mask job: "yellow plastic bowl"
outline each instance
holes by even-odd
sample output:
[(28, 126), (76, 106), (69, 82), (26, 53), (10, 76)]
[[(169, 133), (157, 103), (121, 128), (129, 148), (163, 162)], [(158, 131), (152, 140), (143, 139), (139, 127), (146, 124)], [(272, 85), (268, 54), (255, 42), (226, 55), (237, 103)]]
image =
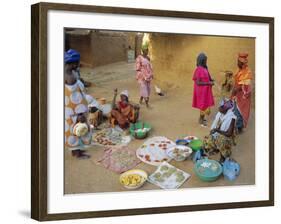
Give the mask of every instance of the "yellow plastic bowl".
[[(119, 180), (120, 184), (126, 188), (130, 190), (137, 189), (141, 187), (146, 181), (148, 177), (147, 173), (143, 170), (139, 169), (132, 169), (134, 170), (130, 170), (125, 172), (120, 175)], [(122, 178), (129, 175), (131, 175), (134, 174), (138, 175), (142, 177), (142, 180), (138, 185), (134, 186), (124, 185), (122, 182)]]

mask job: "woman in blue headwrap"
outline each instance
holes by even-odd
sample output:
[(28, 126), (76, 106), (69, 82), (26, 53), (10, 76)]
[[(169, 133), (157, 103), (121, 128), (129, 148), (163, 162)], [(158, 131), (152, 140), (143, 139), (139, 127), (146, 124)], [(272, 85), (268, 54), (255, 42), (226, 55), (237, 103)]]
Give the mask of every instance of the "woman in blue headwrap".
[(219, 110), (212, 124), (210, 134), (204, 138), (204, 149), (206, 153), (220, 152), (221, 157), (220, 160), (222, 162), (228, 157), (231, 155), (231, 149), (235, 142), (234, 143), (235, 129), (235, 125), (237, 118), (234, 113), (233, 110), (233, 101), (229, 99), (223, 99), (220, 103)]
[(64, 53), (64, 60), (66, 68), (71, 70), (74, 75), (74, 77), (82, 83), (84, 87), (88, 87), (92, 85), (91, 84), (90, 82), (87, 82), (81, 78), (80, 71), (80, 53), (77, 51), (73, 49), (70, 49)]

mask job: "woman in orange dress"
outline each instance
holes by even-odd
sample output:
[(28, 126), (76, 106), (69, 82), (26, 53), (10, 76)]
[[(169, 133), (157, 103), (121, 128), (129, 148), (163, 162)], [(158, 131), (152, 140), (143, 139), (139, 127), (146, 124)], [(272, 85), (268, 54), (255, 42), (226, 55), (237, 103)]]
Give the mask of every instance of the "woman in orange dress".
[(114, 98), (112, 104), (112, 108), (113, 108), (111, 112), (110, 121), (113, 128), (116, 124), (120, 126), (120, 128), (125, 129), (129, 127), (131, 123), (135, 123), (137, 120), (139, 116), (139, 107), (138, 105), (134, 105), (129, 102), (129, 94), (127, 90), (122, 91), (120, 94), (120, 101), (116, 103), (117, 89), (115, 89), (114, 92)]
[(238, 61), (237, 63), (238, 69), (235, 75), (234, 76), (234, 87), (232, 93), (232, 99), (234, 99), (235, 103), (234, 112), (237, 117), (236, 127), (237, 127), (239, 133), (241, 133), (243, 129), (247, 126), (250, 114), (251, 102), (251, 84), (253, 77), (252, 78), (252, 73), (249, 67), (248, 66), (248, 53), (239, 53), (238, 57)]

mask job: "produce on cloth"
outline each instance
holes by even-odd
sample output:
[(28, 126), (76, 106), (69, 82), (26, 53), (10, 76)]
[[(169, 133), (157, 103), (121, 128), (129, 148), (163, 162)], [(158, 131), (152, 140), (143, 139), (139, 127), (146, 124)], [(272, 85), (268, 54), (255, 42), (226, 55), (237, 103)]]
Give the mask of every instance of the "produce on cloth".
[(147, 179), (147, 174), (145, 171), (137, 169), (133, 169), (135, 170), (130, 170), (120, 175), (120, 182), (125, 188), (130, 189), (136, 189), (142, 186)]
[(190, 174), (187, 173), (173, 166), (166, 162), (163, 162), (156, 170), (156, 171), (149, 176), (148, 179), (149, 182), (158, 186), (164, 189), (176, 189), (180, 187), (189, 177), (190, 179)]
[(148, 164), (158, 166), (163, 162), (165, 161), (169, 161), (172, 159), (167, 155), (166, 150), (169, 148), (176, 145), (174, 142), (165, 137), (159, 136), (155, 137), (153, 137), (144, 142), (142, 146), (137, 149), (136, 154), (139, 159)]

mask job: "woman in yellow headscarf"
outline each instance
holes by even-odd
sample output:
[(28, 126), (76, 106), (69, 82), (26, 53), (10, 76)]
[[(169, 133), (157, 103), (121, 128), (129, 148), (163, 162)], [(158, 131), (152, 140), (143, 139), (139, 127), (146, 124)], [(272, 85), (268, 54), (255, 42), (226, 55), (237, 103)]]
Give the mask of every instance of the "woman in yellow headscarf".
[(242, 132), (242, 129), (246, 127), (249, 119), (251, 103), (251, 84), (253, 77), (252, 78), (252, 73), (249, 67), (248, 66), (248, 53), (239, 53), (238, 57), (238, 61), (237, 63), (238, 69), (235, 75), (234, 76), (234, 87), (232, 93), (232, 97), (235, 101), (235, 104), (234, 111), (237, 118), (236, 126), (238, 130), (238, 132)]

